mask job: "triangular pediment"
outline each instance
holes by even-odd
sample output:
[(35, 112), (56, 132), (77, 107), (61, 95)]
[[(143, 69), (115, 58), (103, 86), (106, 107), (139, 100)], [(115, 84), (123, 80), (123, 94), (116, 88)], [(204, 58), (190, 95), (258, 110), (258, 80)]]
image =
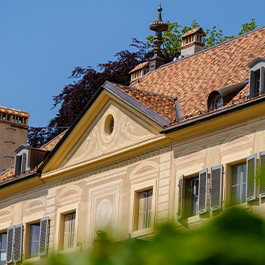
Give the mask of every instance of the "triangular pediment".
[(65, 170), (76, 166), (89, 164), (93, 160), (105, 157), (110, 157), (114, 154), (121, 153), (126, 149), (132, 149), (136, 146), (144, 144), (152, 139), (161, 137), (160, 131), (164, 128), (149, 118), (140, 111), (134, 108), (108, 91), (103, 90), (92, 105), (86, 111), (68, 135), (63, 139), (57, 151), (52, 155), (51, 159), (44, 168), (43, 172), (44, 174), (51, 171)]
[[(65, 160), (64, 166), (71, 166), (71, 165), (89, 160), (99, 156), (105, 155), (110, 153), (146, 140), (155, 136), (155, 133), (148, 128), (142, 121), (133, 116), (133, 114), (115, 102), (110, 101), (105, 108), (101, 111), (92, 125), (88, 128), (86, 132), (76, 145), (74, 149)], [(111, 133), (110, 130), (114, 130)]]

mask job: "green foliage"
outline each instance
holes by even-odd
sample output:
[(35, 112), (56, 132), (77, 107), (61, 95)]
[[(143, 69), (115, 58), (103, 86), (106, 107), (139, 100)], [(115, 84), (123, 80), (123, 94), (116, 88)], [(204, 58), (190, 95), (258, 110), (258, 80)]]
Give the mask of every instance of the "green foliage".
[[(180, 52), (181, 42), (182, 42), (181, 37), (182, 35), (191, 30), (200, 27), (199, 23), (194, 19), (190, 26), (184, 26), (183, 28), (176, 22), (171, 22), (167, 21), (169, 27), (167, 31), (163, 33), (163, 43), (164, 47), (163, 52), (164, 55), (169, 54), (172, 56)], [(216, 26), (213, 26), (212, 29), (205, 29), (206, 37), (204, 38), (205, 48), (206, 49), (219, 44), (227, 40), (231, 39), (235, 37), (235, 35), (223, 35), (222, 29), (217, 30)], [(242, 24), (242, 28), (238, 34), (241, 35), (250, 31), (254, 30), (257, 26), (254, 19), (252, 18), (250, 23), (246, 23)], [(148, 44), (152, 44), (155, 36), (150, 35), (146, 38)]]
[[(219, 44), (229, 39), (231, 39), (235, 37), (234, 35), (228, 36), (224, 36), (223, 33), (221, 29), (218, 31), (216, 30), (216, 26), (213, 26), (212, 30), (208, 29), (206, 29), (205, 34), (206, 32), (206, 37), (204, 39), (205, 46), (204, 48), (206, 49)], [(207, 36), (208, 35), (210, 36)]]
[(90, 254), (86, 251), (80, 252), (74, 255), (65, 256), (57, 255), (51, 257), (42, 264), (48, 265), (68, 265), (76, 264), (81, 265), (85, 264), (98, 265), (157, 265), (166, 264), (197, 265), (224, 265), (243, 265), (249, 264), (254, 265), (263, 265), (265, 258), (265, 234), (264, 223), (260, 219), (253, 216), (244, 210), (236, 208), (231, 208), (226, 212), (220, 213), (220, 215), (212, 219), (204, 226), (199, 229), (185, 232), (180, 232), (170, 225), (160, 228), (156, 236), (152, 241), (130, 240), (117, 243), (113, 243), (105, 237), (97, 241)]
[(242, 24), (242, 28), (240, 32), (239, 31), (238, 35), (241, 35), (245, 33), (249, 32), (253, 30), (257, 27), (257, 23), (256, 25), (255, 20), (256, 19), (252, 18), (250, 23), (246, 23)]

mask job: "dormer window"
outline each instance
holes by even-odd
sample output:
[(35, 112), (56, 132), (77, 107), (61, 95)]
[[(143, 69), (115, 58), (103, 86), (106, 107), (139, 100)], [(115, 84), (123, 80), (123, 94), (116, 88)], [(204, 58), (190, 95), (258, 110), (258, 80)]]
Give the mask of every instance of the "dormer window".
[(221, 95), (217, 95), (213, 100), (213, 104), (212, 102), (213, 109), (218, 109), (222, 107), (223, 103), (223, 101)]
[(265, 93), (265, 58), (261, 57), (258, 57), (248, 64), (249, 69), (250, 67), (249, 88), (249, 97), (254, 97)]
[(214, 92), (211, 92), (208, 98), (208, 109), (212, 111), (213, 110), (215, 110), (221, 108), (223, 105), (223, 99), (221, 94), (217, 91), (212, 91)]
[(15, 160), (15, 175), (18, 175), (23, 174), (29, 171), (30, 169), (28, 165), (28, 161), (30, 146), (22, 145), (15, 150), (15, 151), (17, 154)]
[(249, 81), (244, 81), (242, 82), (221, 88), (213, 91), (209, 94), (208, 101), (208, 108), (210, 111), (218, 109), (223, 107), (224, 106), (245, 87), (248, 82)]
[(22, 155), (18, 155), (16, 156), (15, 167), (15, 175), (19, 175), (25, 173), (26, 167), (26, 155), (24, 152)]

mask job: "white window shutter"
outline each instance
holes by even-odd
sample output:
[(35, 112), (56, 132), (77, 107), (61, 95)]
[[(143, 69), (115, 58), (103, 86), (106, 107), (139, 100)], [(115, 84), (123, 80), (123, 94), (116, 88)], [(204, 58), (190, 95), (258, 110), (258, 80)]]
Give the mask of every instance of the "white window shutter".
[(184, 184), (183, 183), (184, 179), (184, 175), (181, 175), (180, 179), (179, 177), (179, 181), (178, 188), (179, 186), (178, 200), (178, 219), (179, 219), (183, 217), (183, 188)]
[(258, 193), (258, 198), (265, 197), (265, 151), (259, 153), (259, 178)]
[(42, 218), (40, 222), (40, 230), (39, 247), (39, 251), (38, 255), (41, 256), (42, 256), (46, 255), (47, 241), (48, 224), (48, 217), (44, 217), (46, 218)]
[(255, 84), (256, 86), (255, 81), (256, 76), (254, 71), (250, 71), (250, 82), (249, 87), (250, 87), (249, 91), (249, 95), (252, 96), (253, 96), (255, 89)]
[(255, 199), (256, 197), (256, 154), (254, 154), (252, 155), (247, 157), (246, 170), (247, 170), (246, 175), (247, 196), (247, 201), (251, 201)]
[(199, 202), (198, 201), (199, 207), (199, 214), (205, 213), (207, 210), (207, 184), (208, 174), (208, 170), (207, 168), (199, 172), (199, 192), (198, 196)]
[(26, 169), (26, 153), (23, 153), (22, 156), (22, 173), (25, 173)]
[(222, 201), (223, 181), (223, 167), (222, 165), (223, 164), (212, 167), (211, 166), (210, 185), (210, 211), (219, 210), (222, 208)]
[(14, 246), (13, 250), (14, 254), (14, 262), (20, 262), (21, 260), (22, 244), (22, 237), (23, 225), (21, 224), (17, 225), (16, 224), (14, 231)]
[(7, 246), (6, 257), (6, 261), (8, 264), (13, 262), (13, 254), (14, 232), (15, 226), (12, 226), (7, 229)]

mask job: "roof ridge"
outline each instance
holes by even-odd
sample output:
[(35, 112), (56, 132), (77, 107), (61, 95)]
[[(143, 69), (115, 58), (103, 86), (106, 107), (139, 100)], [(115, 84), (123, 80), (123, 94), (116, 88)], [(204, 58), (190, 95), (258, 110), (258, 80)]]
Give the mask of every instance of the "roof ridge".
[(249, 34), (251, 34), (263, 28), (265, 28), (265, 25), (262, 26), (249, 32), (247, 32), (241, 35), (235, 37), (231, 39), (229, 39), (221, 43), (208, 48), (201, 51), (197, 52), (193, 54), (182, 58), (175, 61), (174, 61), (164, 64), (157, 68), (158, 69), (160, 69), (168, 65), (170, 65), (178, 62), (189, 58), (202, 53), (210, 50), (220, 46), (229, 42), (235, 41), (236, 40)]
[(144, 90), (139, 89), (132, 87), (119, 84), (112, 82), (111, 82), (112, 84), (126, 87), (127, 88), (142, 92), (143, 92), (154, 95), (163, 97), (175, 100), (176, 98), (160, 94)]
[(222, 45), (240, 38), (257, 31), (262, 29), (265, 28), (265, 25), (262, 26), (257, 28), (251, 31), (235, 37), (232, 39), (227, 40), (221, 43), (203, 50), (196, 53), (182, 58), (168, 63), (164, 64), (160, 66), (155, 70), (151, 72), (148, 72), (137, 80), (131, 84), (130, 83), (130, 87), (137, 83), (145, 77), (155, 71), (159, 69), (161, 69), (167, 66), (187, 59), (197, 55), (208, 51), (214, 48), (218, 47)]

